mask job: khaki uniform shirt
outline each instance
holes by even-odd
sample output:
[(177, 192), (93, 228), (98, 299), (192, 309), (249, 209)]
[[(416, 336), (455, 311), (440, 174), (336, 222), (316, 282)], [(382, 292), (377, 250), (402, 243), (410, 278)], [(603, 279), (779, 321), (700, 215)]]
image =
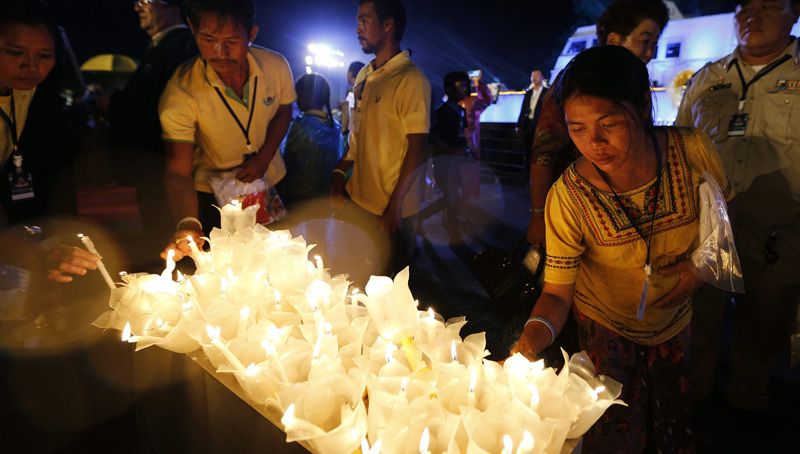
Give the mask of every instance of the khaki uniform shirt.
[[(430, 113), (431, 91), (429, 82), (425, 76), (410, 59), (408, 51), (403, 51), (378, 68), (374, 67), (374, 60), (359, 72), (354, 90), (355, 105), (350, 114), (352, 126), (346, 159), (354, 161), (353, 174), (347, 183), (346, 189), (351, 198), (361, 207), (374, 214), (381, 215), (386, 207), (398, 181), (402, 164), (408, 149), (407, 134), (427, 134), (430, 126)], [(403, 203), (402, 216), (407, 217), (419, 211), (419, 185), (413, 183)]]
[[(25, 91), (13, 90), (16, 121), (17, 137), (21, 137), (24, 127), (29, 107), (36, 90), (35, 86), (33, 89)], [(0, 168), (4, 165), (11, 155), (13, 150), (13, 145), (11, 131), (8, 124), (4, 120), (0, 119)], [(0, 96), (0, 107), (12, 120), (11, 109), (11, 95), (7, 96)]]
[(689, 126), (701, 129), (711, 137), (721, 156), (726, 174), (736, 193), (739, 221), (756, 230), (785, 225), (800, 219), (800, 58), (798, 40), (794, 39), (778, 59), (788, 54), (788, 59), (767, 73), (749, 87), (743, 110), (748, 116), (744, 136), (730, 137), (728, 132), (732, 116), (738, 112), (743, 87), (734, 60), (738, 61), (745, 81), (750, 82), (757, 74), (752, 67), (742, 60), (738, 48), (731, 54), (702, 68), (690, 81), (676, 120), (676, 125)]
[[(254, 108), (249, 134), (252, 151), (257, 152), (264, 143), (269, 124), (277, 112), (279, 106), (292, 104), (296, 99), (291, 71), (283, 56), (270, 50), (252, 46), (247, 55), (250, 74), (244, 87), (242, 99), (222, 81), (213, 69), (200, 57), (189, 61), (179, 68), (168, 83), (160, 100), (159, 109), (164, 141), (191, 143), (195, 144), (194, 165), (195, 190), (203, 192), (213, 192), (206, 179), (209, 172), (220, 170), (228, 170), (242, 164), (244, 157), (248, 152), (246, 140), (243, 133), (217, 93), (215, 87), (219, 89), (243, 126), (247, 128), (250, 106)], [(276, 152), (266, 172), (267, 183), (274, 185), (287, 173), (280, 153)], [(256, 76), (258, 78), (255, 96), (251, 93)]]

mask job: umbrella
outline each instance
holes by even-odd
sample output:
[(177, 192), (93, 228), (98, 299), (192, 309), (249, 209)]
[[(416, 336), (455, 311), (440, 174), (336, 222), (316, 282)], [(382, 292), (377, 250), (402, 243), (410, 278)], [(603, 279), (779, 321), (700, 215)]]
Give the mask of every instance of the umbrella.
[(119, 54), (99, 54), (86, 61), (80, 68), (83, 71), (123, 72), (126, 73), (130, 73), (135, 71), (137, 67), (137, 62), (133, 59), (127, 56)]

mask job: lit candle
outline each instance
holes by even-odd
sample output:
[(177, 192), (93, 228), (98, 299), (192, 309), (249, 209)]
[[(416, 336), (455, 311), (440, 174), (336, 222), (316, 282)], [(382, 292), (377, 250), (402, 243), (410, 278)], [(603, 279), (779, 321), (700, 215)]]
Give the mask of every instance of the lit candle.
[(126, 322), (126, 324), (122, 332), (121, 340), (124, 342), (128, 342), (131, 335), (131, 331), (130, 322)]
[(281, 302), (281, 297), (280, 293), (278, 289), (274, 289), (274, 297), (276, 302), (275, 307), (276, 312), (281, 312), (281, 305), (280, 300)]
[(247, 328), (247, 324), (249, 320), (250, 310), (250, 306), (246, 306), (241, 309), (240, 314), (240, 318), (237, 333), (237, 337), (242, 336), (246, 332)]
[(516, 454), (529, 454), (533, 451), (534, 445), (534, 438), (530, 432), (526, 430), (523, 433), (523, 438), (517, 449)]
[(316, 278), (322, 280), (323, 278), (324, 269), (323, 266), (323, 262), (321, 256), (317, 255), (313, 258), (315, 259), (316, 267)]
[(211, 345), (215, 347), (229, 363), (234, 368), (239, 371), (244, 371), (246, 368), (239, 360), (225, 345), (219, 338), (220, 329), (219, 327), (215, 328), (207, 324), (206, 328), (211, 341)]
[(507, 433), (503, 437), (503, 443), (504, 447), (501, 453), (502, 454), (512, 454), (513, 446), (513, 442), (511, 438)]
[(197, 246), (191, 235), (187, 235), (188, 245), (191, 251), (192, 257), (193, 259), (198, 260), (201, 256), (201, 252)]
[(386, 363), (387, 363), (391, 362), (393, 355), (394, 345), (390, 342), (389, 341), (386, 345), (385, 352), (385, 359)]
[(289, 406), (281, 419), (281, 423), (283, 424), (284, 428), (288, 428), (294, 423), (295, 419), (293, 415), (295, 407), (294, 403), (289, 405)]
[(268, 340), (264, 340), (261, 344), (265, 349), (268, 358), (273, 365), (277, 372), (281, 381), (287, 384), (288, 380), (286, 375), (285, 370), (280, 360), (274, 345)]
[[(104, 279), (106, 283), (111, 290), (114, 290), (116, 287), (109, 274), (104, 264), (101, 259), (96, 262), (97, 267)], [(88, 251), (96, 255), (100, 256), (92, 241), (89, 237), (82, 234), (77, 234)]]
[(351, 296), (350, 299), (351, 305), (352, 305), (356, 306), (358, 303), (356, 296), (358, 295), (359, 291), (359, 289), (357, 288), (353, 288), (351, 292)]
[(454, 338), (451, 343), (451, 350), (452, 364), (458, 364), (457, 354), (456, 343)]
[(401, 382), (399, 396), (403, 398), (405, 398), (406, 397), (406, 393), (408, 381), (408, 377), (403, 377), (402, 381)]
[(429, 431), (428, 427), (425, 427), (420, 441), (419, 450), (420, 454), (430, 454), (432, 453), (428, 450), (429, 446)]
[(472, 408), (476, 407), (475, 406), (475, 401), (476, 397), (475, 392), (474, 393), (477, 379), (476, 372), (474, 367), (470, 367), (471, 371), (471, 375), (469, 387), (469, 391), (467, 397), (467, 405)]
[(172, 279), (172, 274), (175, 269), (176, 265), (174, 260), (175, 250), (170, 248), (167, 253), (166, 264), (166, 269), (162, 272), (161, 276), (163, 279), (171, 281)]
[(312, 354), (312, 359), (311, 364), (313, 367), (317, 363), (321, 348), (322, 337), (318, 337), (315, 344)]

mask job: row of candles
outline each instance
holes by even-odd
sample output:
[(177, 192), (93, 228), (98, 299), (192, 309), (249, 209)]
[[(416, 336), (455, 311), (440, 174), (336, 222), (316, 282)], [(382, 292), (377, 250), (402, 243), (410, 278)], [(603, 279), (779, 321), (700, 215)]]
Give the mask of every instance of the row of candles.
[[(566, 439), (580, 437), (620, 395), (621, 385), (608, 377), (597, 376), (585, 352), (574, 355), (560, 372), (516, 354), (502, 364), (486, 359), (484, 332), (461, 338), (459, 332), (467, 321), (462, 317), (445, 321), (431, 309), (420, 310), (408, 287), (407, 268), (393, 279), (373, 275), (362, 293), (351, 288), (346, 275), (330, 275), (320, 258), (308, 259), (310, 248), (302, 237), (292, 238), (288, 231), (271, 231), (249, 220), (228, 219), (225, 229), (214, 229), (209, 238), (210, 252), (203, 252), (189, 239), (197, 273), (184, 276), (177, 272), (171, 255), (162, 275), (122, 275), (123, 284), (111, 291), (110, 310), (93, 322), (98, 327), (122, 330), (122, 341), (137, 343), (137, 350), (154, 345), (182, 354), (201, 349), (219, 373), (232, 373), (251, 400), (277, 415), (290, 442), (304, 440), (313, 451), (321, 454), (359, 451), (363, 453), (495, 453), (514, 454), (559, 452)], [(237, 213), (225, 206), (223, 214)]]

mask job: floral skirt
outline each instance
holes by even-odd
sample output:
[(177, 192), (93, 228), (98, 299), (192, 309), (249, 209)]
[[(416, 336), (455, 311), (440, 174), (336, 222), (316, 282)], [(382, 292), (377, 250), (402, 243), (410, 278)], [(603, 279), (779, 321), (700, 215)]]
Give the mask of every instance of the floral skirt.
[(627, 339), (586, 316), (573, 306), (577, 322), (580, 348), (588, 353), (594, 364), (598, 374), (607, 375), (623, 384), (621, 398), (628, 406), (612, 405), (583, 437), (583, 452), (590, 454), (601, 453), (685, 453), (694, 452), (687, 374), (688, 351), (690, 335), (689, 325), (672, 339), (654, 346), (645, 346)]

